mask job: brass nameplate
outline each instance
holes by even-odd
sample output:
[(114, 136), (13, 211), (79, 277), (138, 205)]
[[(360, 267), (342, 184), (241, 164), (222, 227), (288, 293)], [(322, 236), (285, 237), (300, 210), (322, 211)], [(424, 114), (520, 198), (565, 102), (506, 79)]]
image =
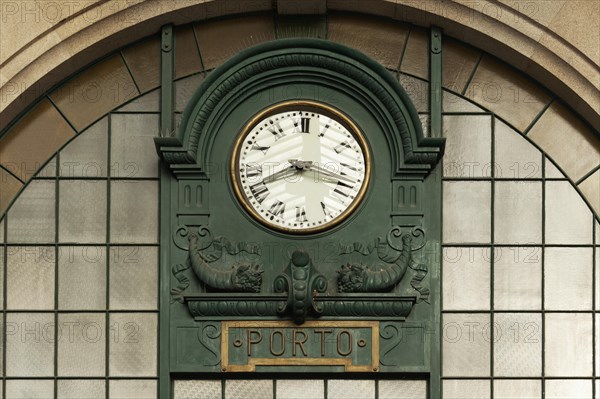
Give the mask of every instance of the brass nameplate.
[(255, 371), (257, 366), (343, 366), (346, 372), (373, 372), (379, 370), (379, 322), (373, 321), (310, 321), (297, 325), (290, 321), (223, 321), (221, 339), (221, 363), (222, 371), (233, 372), (244, 372)]

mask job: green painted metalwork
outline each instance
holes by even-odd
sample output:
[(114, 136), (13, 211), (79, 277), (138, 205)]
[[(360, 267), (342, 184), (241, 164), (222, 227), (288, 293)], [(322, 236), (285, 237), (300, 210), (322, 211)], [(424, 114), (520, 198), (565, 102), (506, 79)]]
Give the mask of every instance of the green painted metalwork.
[(430, 94), (429, 98), (430, 102), (430, 131), (432, 137), (442, 137), (442, 30), (437, 27), (432, 27), (430, 31), (430, 46), (429, 51), (430, 59), (430, 68), (429, 72), (430, 76)]
[[(432, 137), (443, 137), (443, 87), (443, 64), (442, 29), (433, 25), (430, 30), (429, 50), (430, 80), (430, 133)], [(441, 376), (441, 351), (442, 345), (441, 314), (441, 274), (438, 268), (438, 273), (432, 276), (431, 291), (431, 301), (433, 320), (431, 333), (432, 339), (430, 358), (431, 365), (429, 383), (429, 394), (431, 398), (442, 397)], [(436, 185), (432, 189), (439, 194), (430, 199), (435, 202), (433, 207), (431, 217), (438, 220), (441, 227), (442, 215), (442, 185), (441, 170), (437, 169), (437, 179), (432, 183)]]
[[(159, 349), (158, 353), (159, 381), (159, 398), (168, 398), (172, 397), (172, 389), (169, 358), (170, 354), (170, 292), (171, 288), (170, 277), (170, 234), (172, 223), (170, 215), (174, 198), (173, 192), (176, 188), (167, 168), (161, 165), (160, 175), (161, 179), (160, 190), (160, 234), (159, 261)], [(172, 25), (162, 27), (161, 34), (161, 93), (160, 100), (161, 122), (161, 135), (171, 131), (173, 124), (173, 109), (174, 41)]]
[[(428, 253), (440, 253), (440, 187), (437, 165), (443, 153), (444, 139), (424, 137), (417, 112), (396, 78), (380, 65), (359, 52), (337, 44), (317, 39), (281, 39), (244, 50), (207, 76), (190, 101), (182, 117), (178, 133), (155, 140), (164, 168), (162, 193), (172, 197), (163, 201), (161, 248), (169, 255), (161, 257), (161, 337), (161, 353), (169, 374), (249, 371), (266, 372), (335, 372), (431, 373), (431, 378), (439, 379), (439, 350), (439, 336), (427, 333), (439, 330), (439, 258)], [(301, 235), (271, 229), (253, 218), (239, 202), (233, 190), (229, 167), (237, 136), (251, 118), (270, 106), (292, 100), (313, 101), (332, 107), (348, 115), (364, 134), (371, 152), (371, 181), (362, 202), (343, 222), (327, 230)], [(316, 333), (315, 327), (336, 332), (355, 346), (345, 345), (324, 362), (311, 355), (336, 348), (322, 349), (320, 341), (302, 339)], [(257, 339), (274, 335), (282, 339), (300, 337), (305, 353), (282, 352), (271, 343)], [(243, 344), (229, 337), (228, 322), (255, 326), (236, 331), (250, 340)], [(369, 323), (369, 333), (362, 327), (349, 327), (344, 323)], [(161, 381), (161, 395), (169, 390)], [(163, 105), (172, 103), (172, 98), (163, 98)], [(230, 360), (239, 366), (228, 367)]]

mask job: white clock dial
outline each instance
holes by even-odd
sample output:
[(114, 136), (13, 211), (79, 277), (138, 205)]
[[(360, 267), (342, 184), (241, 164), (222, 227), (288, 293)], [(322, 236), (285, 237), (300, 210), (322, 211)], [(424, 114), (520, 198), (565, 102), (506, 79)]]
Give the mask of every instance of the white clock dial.
[(319, 231), (333, 226), (348, 216), (362, 198), (369, 180), (369, 156), (365, 141), (357, 127), (344, 115), (330, 107), (314, 102), (303, 101), (279, 104), (261, 113), (251, 120), (238, 139), (232, 160), (234, 187), (244, 206), (256, 219), (270, 227), (283, 231), (302, 233)]

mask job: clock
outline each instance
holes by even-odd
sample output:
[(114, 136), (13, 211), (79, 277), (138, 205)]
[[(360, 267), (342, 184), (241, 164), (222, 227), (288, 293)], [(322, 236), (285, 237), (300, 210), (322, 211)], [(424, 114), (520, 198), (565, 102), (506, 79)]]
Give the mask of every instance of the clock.
[(252, 117), (240, 133), (234, 145), (231, 160), (231, 171), (233, 190), (244, 210), (256, 220), (271, 229), (292, 234), (307, 234), (327, 230), (339, 224), (353, 213), (364, 198), (370, 179), (371, 165), (369, 148), (362, 132), (350, 118), (340, 111), (326, 104), (314, 101), (286, 101), (267, 108)]

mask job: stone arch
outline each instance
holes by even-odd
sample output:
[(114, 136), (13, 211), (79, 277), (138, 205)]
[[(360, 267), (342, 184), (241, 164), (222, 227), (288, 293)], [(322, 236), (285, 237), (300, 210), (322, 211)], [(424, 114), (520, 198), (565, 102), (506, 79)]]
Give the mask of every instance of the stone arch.
[[(3, 34), (2, 46), (6, 55), (0, 62), (3, 71), (0, 89), (0, 115), (6, 123), (17, 115), (36, 97), (95, 58), (108, 54), (113, 49), (139, 39), (157, 30), (164, 23), (182, 24), (193, 21), (253, 12), (268, 11), (284, 14), (323, 14), (331, 10), (358, 12), (401, 20), (423, 26), (438, 25), (450, 35), (469, 42), (502, 59), (518, 69), (535, 76), (540, 82), (563, 98), (597, 130), (600, 125), (598, 83), (598, 37), (589, 32), (597, 32), (600, 10), (597, 3), (581, 1), (576, 8), (560, 2), (552, 5), (535, 1), (523, 6), (518, 3), (511, 5), (489, 0), (471, 3), (374, 0), (367, 3), (360, 1), (312, 1), (305, 4), (287, 0), (272, 1), (268, 0), (245, 1), (231, 0), (191, 1), (161, 2), (159, 7), (148, 2), (98, 1), (81, 8), (68, 8), (61, 6), (53, 13), (38, 5), (33, 13), (39, 24), (21, 24), (28, 16), (23, 4), (5, 2), (2, 6), (5, 32), (20, 32), (19, 36)], [(581, 24), (570, 23), (580, 20), (589, 21)]]

